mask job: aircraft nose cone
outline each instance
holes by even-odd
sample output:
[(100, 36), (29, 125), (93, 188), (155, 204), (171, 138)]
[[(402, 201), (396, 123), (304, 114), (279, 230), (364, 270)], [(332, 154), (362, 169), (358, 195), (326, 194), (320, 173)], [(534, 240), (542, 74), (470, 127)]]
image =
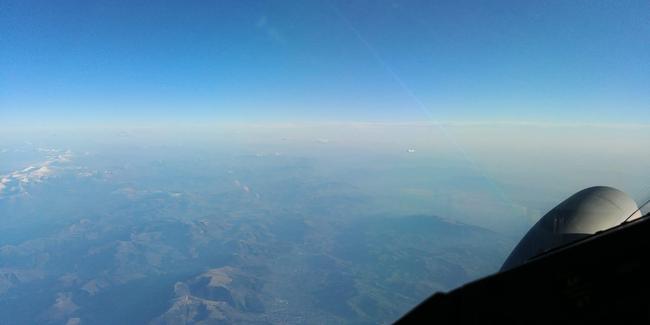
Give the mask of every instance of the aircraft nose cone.
[(596, 186), (579, 191), (561, 203), (541, 218), (528, 232), (514, 249), (503, 265), (501, 270), (506, 270), (524, 263), (529, 259), (543, 252), (551, 249), (610, 228), (619, 225), (634, 213), (631, 219), (641, 217), (636, 202), (625, 193), (615, 188), (603, 186)]

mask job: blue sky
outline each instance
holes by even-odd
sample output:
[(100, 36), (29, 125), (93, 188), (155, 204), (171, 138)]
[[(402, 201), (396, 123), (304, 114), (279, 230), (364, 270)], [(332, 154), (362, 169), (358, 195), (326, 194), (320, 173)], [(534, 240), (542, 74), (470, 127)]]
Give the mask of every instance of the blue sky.
[(649, 123), (650, 115), (650, 1), (202, 1), (52, 1), (0, 0), (0, 118), (13, 121), (153, 120), (356, 121), (519, 121), (621, 123)]

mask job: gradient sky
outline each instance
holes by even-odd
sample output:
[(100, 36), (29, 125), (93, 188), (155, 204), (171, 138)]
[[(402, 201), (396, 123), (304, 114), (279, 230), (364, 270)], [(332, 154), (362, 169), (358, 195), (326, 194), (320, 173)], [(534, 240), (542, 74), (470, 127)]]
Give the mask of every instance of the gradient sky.
[(52, 1), (0, 0), (0, 117), (6, 121), (60, 121), (129, 119), (176, 120), (223, 120), (318, 121), (322, 120), (389, 121), (528, 121), (618, 123), (650, 123), (650, 2), (644, 1), (224, 1)]

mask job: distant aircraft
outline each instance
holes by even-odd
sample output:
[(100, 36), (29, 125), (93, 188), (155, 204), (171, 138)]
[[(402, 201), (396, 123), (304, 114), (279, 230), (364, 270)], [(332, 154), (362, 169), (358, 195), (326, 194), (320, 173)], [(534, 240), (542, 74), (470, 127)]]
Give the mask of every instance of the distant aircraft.
[(622, 191), (609, 187), (599, 186), (585, 189), (568, 198), (546, 214), (534, 225), (513, 250), (498, 273), (463, 286), (448, 293), (436, 293), (397, 321), (398, 324), (424, 323), (451, 324), (650, 324), (650, 218), (642, 214), (635, 201)]

